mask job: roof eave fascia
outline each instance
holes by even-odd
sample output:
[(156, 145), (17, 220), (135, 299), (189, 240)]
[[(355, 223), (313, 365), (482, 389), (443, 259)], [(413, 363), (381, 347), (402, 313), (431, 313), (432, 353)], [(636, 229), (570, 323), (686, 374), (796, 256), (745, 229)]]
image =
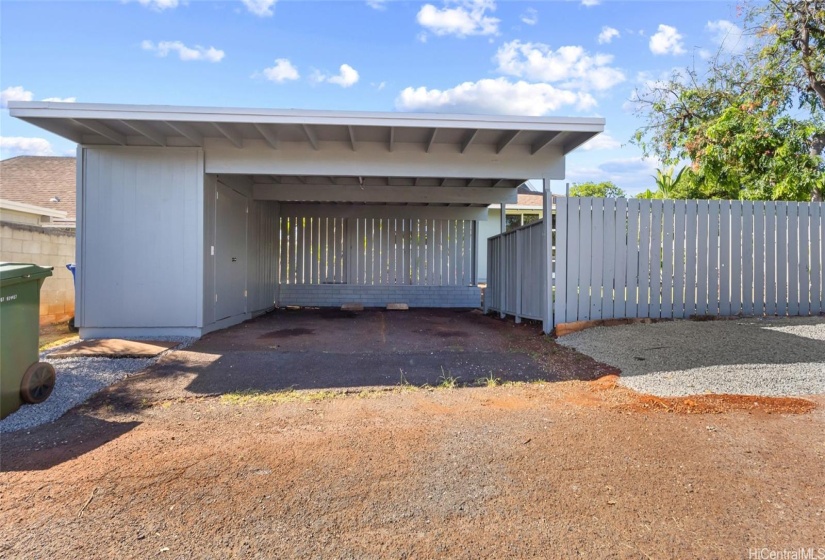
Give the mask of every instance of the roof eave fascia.
[(598, 133), (604, 130), (605, 122), (603, 118), (556, 117), (535, 117), (484, 115), (410, 113), (389, 113), (338, 111), (319, 111), (272, 109), (253, 109), (131, 105), (9, 101), (10, 115), (19, 118), (48, 118), (142, 120), (198, 122), (227, 122), (240, 123), (334, 125), (404, 127), (426, 127), (499, 130), (524, 130), (590, 132)]

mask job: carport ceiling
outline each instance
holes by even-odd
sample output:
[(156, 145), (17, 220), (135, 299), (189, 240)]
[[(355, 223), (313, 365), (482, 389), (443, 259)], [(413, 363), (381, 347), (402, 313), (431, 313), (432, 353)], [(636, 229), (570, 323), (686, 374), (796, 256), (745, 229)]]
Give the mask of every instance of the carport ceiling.
[(274, 151), (291, 144), (304, 144), (319, 152), (327, 144), (346, 144), (355, 153), (365, 144), (382, 144), (388, 153), (402, 146), (412, 146), (427, 153), (435, 152), (464, 153), (479, 146), (496, 155), (512, 150), (526, 151), (532, 156), (553, 148), (565, 155), (604, 130), (604, 119), (589, 118), (489, 116), (394, 113), (180, 107), (38, 102), (10, 102), (11, 115), (83, 145), (142, 146), (206, 146), (211, 140), (224, 141), (239, 149), (252, 142), (263, 143)]

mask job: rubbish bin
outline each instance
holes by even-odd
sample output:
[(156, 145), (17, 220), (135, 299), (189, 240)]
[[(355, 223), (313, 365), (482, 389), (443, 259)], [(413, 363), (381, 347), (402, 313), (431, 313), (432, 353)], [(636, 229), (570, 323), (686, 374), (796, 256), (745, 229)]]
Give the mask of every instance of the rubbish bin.
[(55, 370), (49, 363), (39, 362), (39, 323), (40, 289), (45, 279), (52, 275), (53, 268), (21, 263), (0, 263), (0, 348), (0, 419), (15, 411), (24, 403), (37, 403), (45, 401), (51, 393), (55, 380)]

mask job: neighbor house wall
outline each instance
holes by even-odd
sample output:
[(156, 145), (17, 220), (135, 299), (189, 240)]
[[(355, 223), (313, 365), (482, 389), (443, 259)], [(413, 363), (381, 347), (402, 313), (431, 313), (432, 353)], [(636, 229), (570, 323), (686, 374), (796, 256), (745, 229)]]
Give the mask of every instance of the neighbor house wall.
[(40, 290), (40, 324), (52, 324), (69, 320), (74, 314), (74, 284), (71, 272), (64, 265), (75, 262), (75, 231), (71, 229), (59, 229), (12, 223), (0, 222), (0, 261), (11, 262), (33, 263), (42, 266), (53, 267), (53, 276), (46, 279)]
[(83, 337), (171, 334), (199, 335), (202, 326), (203, 278), (203, 151), (196, 148), (87, 148), (80, 149), (78, 260), (79, 304), (76, 322)]

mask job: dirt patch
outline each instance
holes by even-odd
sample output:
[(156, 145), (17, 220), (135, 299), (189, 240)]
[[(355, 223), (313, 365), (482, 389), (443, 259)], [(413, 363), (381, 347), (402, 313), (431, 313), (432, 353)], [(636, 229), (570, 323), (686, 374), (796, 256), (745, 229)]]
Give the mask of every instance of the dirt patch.
[(671, 412), (681, 414), (717, 414), (735, 411), (742, 411), (769, 414), (807, 414), (816, 408), (816, 403), (809, 400), (798, 398), (736, 395), (721, 394), (717, 395), (709, 395), (696, 395), (688, 397), (666, 398), (649, 395), (638, 395), (633, 401), (619, 406), (620, 409), (641, 412)]
[[(720, 397), (717, 411), (707, 409), (715, 396), (653, 400), (617, 385), (617, 371), (543, 337), (535, 324), (518, 325), (479, 315), (476, 331), (459, 325), (468, 318), (441, 312), (430, 314), (361, 314), (338, 335), (340, 347), (367, 348), (376, 355), (273, 351), (256, 339), (262, 334), (286, 328), (318, 328), (310, 319), (282, 326), (278, 317), (247, 324), (168, 356), (156, 371), (111, 388), (56, 422), (25, 433), (4, 434), (0, 459), (0, 557), (145, 558), (149, 557), (420, 558), (473, 558), (614, 557), (618, 558), (747, 557), (750, 549), (820, 546), (825, 505), (825, 411), (788, 400), (786, 409), (775, 400)], [(514, 383), (492, 379), (490, 387), (423, 389), (401, 384), (394, 372), (394, 390), (328, 392), (330, 385), (304, 391), (250, 391), (195, 398), (199, 376), (214, 367), (213, 377), (248, 386), (249, 372), (293, 371), (303, 362), (262, 362), (259, 356), (276, 355), (312, 362), (327, 354), (325, 382), (350, 375), (354, 384), (360, 370), (387, 362), (393, 371), (417, 369), (440, 366), (448, 356), (450, 371), (468, 371), (464, 352), (420, 352), (438, 338), (415, 333), (422, 321), (473, 335), (462, 342), (482, 378), (492, 357), (511, 375), (517, 366), (540, 364), (547, 380)], [(314, 338), (310, 335), (285, 339), (279, 346)], [(393, 323), (401, 315), (415, 319), (406, 325)], [(710, 419), (695, 411), (720, 412)], [(809, 402), (822, 406), (825, 396)]]
[(287, 329), (282, 329), (266, 333), (258, 337), (260, 339), (274, 339), (289, 338), (313, 334), (315, 330), (304, 328), (291, 328)]
[[(76, 411), (56, 424), (3, 439), (0, 556), (109, 558), (184, 557), (547, 557), (549, 551), (564, 557), (747, 557), (748, 548), (800, 546), (821, 541), (825, 496), (825, 475), (821, 468), (825, 437), (825, 415), (751, 414), (738, 410), (715, 416), (711, 425), (704, 416), (642, 413), (610, 406), (628, 392), (603, 378), (590, 382), (545, 383), (487, 388), (384, 393), (380, 398), (341, 397), (311, 401), (226, 403), (210, 398), (121, 411), (99, 408)], [(584, 394), (603, 405), (574, 402)]]

